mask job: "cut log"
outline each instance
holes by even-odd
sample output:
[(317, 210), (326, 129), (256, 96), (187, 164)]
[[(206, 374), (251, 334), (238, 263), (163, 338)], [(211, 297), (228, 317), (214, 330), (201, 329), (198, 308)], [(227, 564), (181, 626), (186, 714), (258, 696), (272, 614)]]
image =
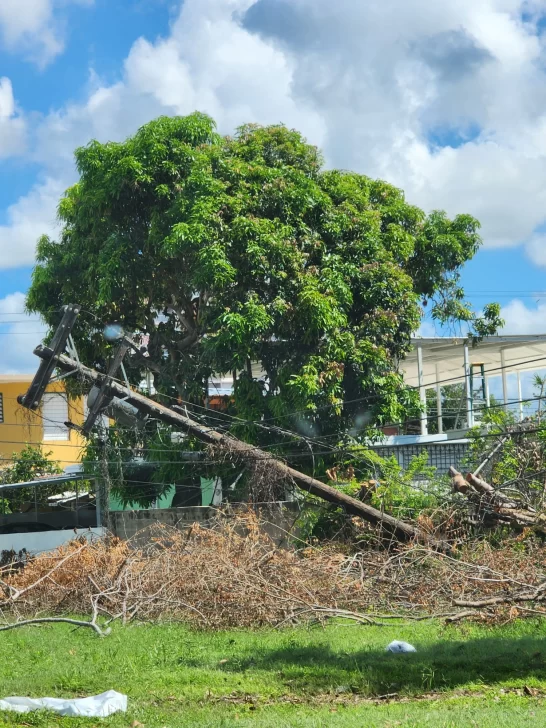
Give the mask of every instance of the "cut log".
[(459, 472), (452, 466), (449, 469), (449, 474), (451, 477), (451, 483), (453, 491), (466, 495), (470, 491), (472, 491), (472, 487), (470, 485), (465, 479), (463, 475)]
[(517, 508), (518, 504), (513, 500), (496, 491), (491, 485), (484, 480), (470, 473), (467, 473), (466, 478), (467, 482), (471, 484), (475, 489), (477, 491), (487, 497), (490, 502), (505, 508)]

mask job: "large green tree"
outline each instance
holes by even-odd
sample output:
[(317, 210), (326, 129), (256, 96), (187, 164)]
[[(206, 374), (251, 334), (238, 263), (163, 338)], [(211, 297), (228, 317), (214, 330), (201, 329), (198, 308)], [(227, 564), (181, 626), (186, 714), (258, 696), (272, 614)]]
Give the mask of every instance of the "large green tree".
[[(28, 310), (41, 313), (52, 327), (58, 322), (61, 305), (74, 301), (84, 308), (75, 335), (82, 359), (92, 366), (103, 368), (110, 346), (101, 332), (105, 323), (119, 323), (136, 337), (145, 337), (158, 391), (201, 405), (209, 375), (236, 372), (233, 413), (246, 421), (274, 418), (277, 423), (322, 435), (342, 430), (361, 431), (365, 424), (397, 421), (416, 405), (415, 393), (404, 388), (398, 369), (426, 305), (438, 321), (462, 320), (477, 337), (493, 331), (498, 324), (498, 306), (492, 304), (476, 317), (465, 303), (458, 277), (462, 266), (479, 248), (478, 222), (467, 214), (450, 219), (442, 212), (425, 213), (405, 200), (402, 190), (354, 172), (324, 169), (320, 152), (297, 132), (282, 126), (242, 126), (233, 138), (217, 135), (213, 120), (200, 112), (185, 117), (161, 118), (149, 123), (123, 143), (91, 143), (75, 152), (80, 180), (64, 194), (58, 209), (62, 227), (58, 240), (42, 237), (37, 247), (37, 263), (27, 301)], [(263, 382), (251, 377), (250, 362), (260, 362), (267, 376)], [(142, 365), (133, 357), (133, 377), (139, 378)]]

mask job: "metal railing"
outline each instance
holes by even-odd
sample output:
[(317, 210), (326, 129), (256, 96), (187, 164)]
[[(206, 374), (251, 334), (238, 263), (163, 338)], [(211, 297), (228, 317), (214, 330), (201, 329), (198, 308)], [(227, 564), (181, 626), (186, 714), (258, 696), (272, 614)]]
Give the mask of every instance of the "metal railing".
[(458, 470), (464, 469), (470, 453), (469, 443), (455, 443), (444, 442), (440, 443), (421, 443), (402, 445), (378, 446), (373, 449), (381, 456), (385, 458), (394, 456), (402, 469), (406, 470), (412, 459), (426, 451), (428, 455), (428, 465), (436, 468), (440, 476), (446, 474), (450, 466), (454, 466)]

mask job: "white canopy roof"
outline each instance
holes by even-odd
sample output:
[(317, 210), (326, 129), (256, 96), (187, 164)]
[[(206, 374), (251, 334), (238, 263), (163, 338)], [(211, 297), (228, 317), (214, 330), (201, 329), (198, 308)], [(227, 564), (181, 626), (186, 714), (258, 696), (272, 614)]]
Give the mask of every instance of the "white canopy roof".
[(469, 363), (484, 364), (485, 375), (500, 376), (502, 372), (534, 370), (546, 368), (546, 334), (530, 335), (491, 336), (486, 338), (475, 347), (470, 346), (466, 338), (447, 337), (435, 338), (412, 338), (413, 348), (404, 361), (400, 362), (400, 368), (408, 385), (415, 386), (419, 385), (417, 349), (421, 347), (423, 364), (422, 383), (425, 387), (434, 386), (439, 380), (443, 385), (464, 380), (464, 348), (468, 345)]

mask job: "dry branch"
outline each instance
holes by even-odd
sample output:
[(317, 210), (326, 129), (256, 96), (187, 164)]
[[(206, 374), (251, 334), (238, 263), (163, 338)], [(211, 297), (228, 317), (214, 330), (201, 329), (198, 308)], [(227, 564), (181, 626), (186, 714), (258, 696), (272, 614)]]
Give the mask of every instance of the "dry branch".
[(344, 609), (315, 606), (313, 607), (303, 608), (299, 609), (275, 626), (280, 627), (289, 622), (294, 621), (300, 621), (303, 616), (307, 617), (313, 615), (319, 621), (326, 618), (348, 619), (362, 624), (378, 626), (386, 626), (372, 617), (367, 615)]
[(519, 592), (499, 595), (492, 597), (476, 600), (454, 599), (454, 605), (476, 609), (503, 604), (510, 604), (529, 601), (538, 602), (546, 600), (546, 582), (532, 592)]
[(108, 628), (104, 630), (93, 620), (78, 620), (70, 618), (56, 617), (49, 617), (45, 618), (33, 618), (19, 621), (0, 626), (0, 631), (5, 631), (14, 629), (20, 627), (45, 623), (65, 623), (77, 626), (78, 627), (90, 627), (101, 637), (107, 636), (112, 631)]
[[(4, 611), (10, 611), (17, 617), (20, 605), (27, 610), (27, 600), (22, 600), (23, 595), (27, 595), (33, 590), (39, 590), (47, 581), (56, 584), (52, 579), (53, 574), (66, 566), (67, 562), (82, 554), (88, 543), (73, 542), (73, 547), (63, 556), (63, 550), (59, 551), (60, 559), (36, 579), (19, 588), (7, 582), (1, 582), (8, 595), (4, 601), (0, 604), (0, 608)], [(110, 633), (110, 628), (102, 629), (98, 623), (99, 610), (98, 605), (99, 600), (102, 595), (96, 595), (91, 598), (92, 610), (92, 618), (88, 620), (81, 620), (65, 617), (39, 617), (35, 616), (25, 619), (18, 618), (12, 622), (0, 625), (0, 631), (6, 631), (25, 626), (52, 622), (57, 623), (61, 622), (71, 624), (80, 627), (88, 627), (92, 629), (101, 637), (106, 636)]]
[(509, 524), (519, 528), (529, 528), (542, 531), (546, 531), (546, 522), (543, 515), (536, 513), (533, 509), (524, 506), (516, 501), (505, 496), (484, 480), (469, 472), (465, 477), (453, 467), (450, 467), (449, 472), (451, 479), (452, 490), (465, 496), (469, 502), (475, 507), (476, 515), (481, 521), (492, 524)]
[(41, 583), (47, 579), (50, 579), (55, 571), (63, 566), (68, 560), (73, 558), (83, 551), (88, 545), (87, 541), (74, 551), (69, 553), (51, 568), (51, 570), (42, 576), (35, 582), (30, 584), (24, 588), (20, 589), (16, 589), (10, 584), (4, 581), (0, 580), (0, 584), (6, 588), (8, 592), (8, 596), (5, 602), (0, 603), (0, 608), (10, 603), (14, 603), (19, 600), (20, 600), (23, 595), (32, 589), (37, 588)]
[(347, 544), (326, 544), (319, 548), (308, 546), (300, 550), (276, 547), (255, 512), (249, 510), (191, 527), (187, 532), (157, 525), (127, 542), (108, 536), (82, 548), (78, 541), (30, 560), (23, 569), (7, 577), (7, 588), (24, 596), (2, 607), (4, 621), (22, 624), (26, 620), (49, 618), (66, 619), (69, 614), (91, 615), (90, 606), (99, 615), (102, 632), (110, 622), (178, 620), (200, 628), (214, 629), (274, 626), (297, 621), (348, 618), (365, 624), (393, 619), (444, 618), (455, 621), (469, 616), (481, 619), (512, 618), (509, 611), (518, 603), (546, 602), (546, 577), (543, 552), (537, 542), (516, 550), (510, 542), (504, 549), (493, 549), (486, 542), (465, 544), (455, 558), (416, 544), (399, 549), (394, 555), (381, 549), (358, 552), (347, 551)]

